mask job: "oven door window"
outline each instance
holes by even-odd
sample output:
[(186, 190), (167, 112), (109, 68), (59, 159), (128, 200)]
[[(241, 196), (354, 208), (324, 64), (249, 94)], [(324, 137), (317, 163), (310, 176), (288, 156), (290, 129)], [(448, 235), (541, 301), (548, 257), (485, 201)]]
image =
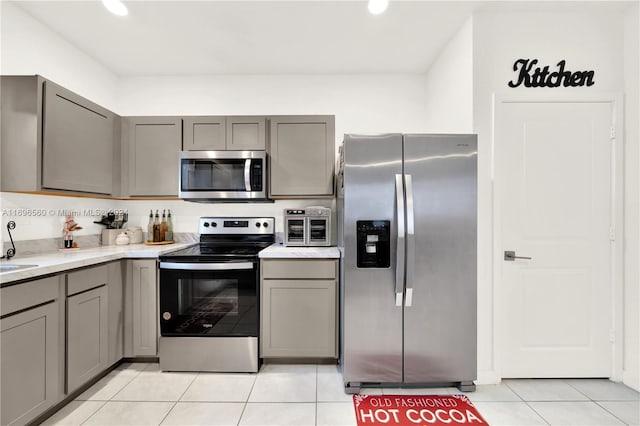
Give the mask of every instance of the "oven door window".
[(160, 319), (162, 336), (258, 336), (258, 277), (255, 265), (253, 269), (224, 271), (197, 271), (161, 270), (160, 289)]

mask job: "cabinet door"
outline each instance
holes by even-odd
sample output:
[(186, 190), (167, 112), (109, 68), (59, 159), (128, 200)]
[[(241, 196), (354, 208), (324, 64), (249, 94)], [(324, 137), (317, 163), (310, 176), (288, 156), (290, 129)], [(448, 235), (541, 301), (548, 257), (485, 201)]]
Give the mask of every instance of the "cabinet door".
[(1, 395), (1, 425), (19, 425), (26, 424), (58, 402), (60, 396), (58, 392), (59, 380), (59, 340), (58, 329), (60, 320), (58, 315), (59, 302), (52, 302), (2, 319), (1, 323), (0, 342), (1, 360), (0, 365)]
[(262, 286), (261, 357), (336, 357), (336, 280), (263, 280)]
[(103, 286), (67, 298), (67, 393), (71, 392), (97, 375), (107, 368), (108, 318), (107, 287)]
[(178, 190), (178, 173), (179, 163), (178, 158), (181, 147), (181, 119), (174, 117), (127, 117), (127, 122), (129, 129), (128, 141), (129, 145), (128, 166), (129, 196), (177, 196)]
[(333, 196), (334, 190), (335, 133), (333, 116), (293, 116), (291, 117), (271, 117), (270, 122), (270, 196), (276, 198)]
[(123, 357), (124, 334), (124, 305), (123, 301), (124, 287), (124, 270), (122, 261), (117, 261), (108, 264), (108, 281), (107, 285), (108, 301), (108, 345), (107, 366), (110, 366), (117, 362)]
[(107, 110), (47, 80), (44, 85), (42, 187), (46, 188), (107, 194), (112, 194), (113, 164), (114, 147), (113, 143), (114, 129), (114, 114)]
[(266, 146), (265, 142), (266, 136), (266, 117), (242, 116), (226, 117), (226, 150), (265, 150)]
[(183, 118), (183, 150), (225, 150), (226, 121), (224, 116), (203, 116), (201, 117), (187, 117)]
[(157, 356), (157, 328), (158, 318), (157, 303), (156, 280), (156, 272), (157, 268), (155, 260), (131, 260), (132, 274), (132, 279), (131, 283), (132, 291), (132, 351), (134, 356)]

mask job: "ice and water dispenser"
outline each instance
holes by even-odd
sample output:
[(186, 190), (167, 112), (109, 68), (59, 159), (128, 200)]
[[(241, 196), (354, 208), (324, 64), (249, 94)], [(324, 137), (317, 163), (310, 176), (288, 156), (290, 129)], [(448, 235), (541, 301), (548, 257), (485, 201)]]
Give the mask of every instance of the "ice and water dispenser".
[(357, 223), (357, 268), (390, 268), (390, 221), (381, 220), (365, 221), (358, 220)]

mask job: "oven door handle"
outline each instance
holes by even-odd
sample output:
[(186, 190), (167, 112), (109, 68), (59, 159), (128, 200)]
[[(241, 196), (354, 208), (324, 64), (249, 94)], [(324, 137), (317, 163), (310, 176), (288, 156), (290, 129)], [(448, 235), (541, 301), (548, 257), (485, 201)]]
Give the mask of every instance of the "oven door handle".
[(160, 269), (181, 270), (198, 271), (221, 270), (250, 270), (254, 268), (254, 262), (236, 262), (214, 263), (191, 263), (169, 262), (160, 262), (159, 266)]

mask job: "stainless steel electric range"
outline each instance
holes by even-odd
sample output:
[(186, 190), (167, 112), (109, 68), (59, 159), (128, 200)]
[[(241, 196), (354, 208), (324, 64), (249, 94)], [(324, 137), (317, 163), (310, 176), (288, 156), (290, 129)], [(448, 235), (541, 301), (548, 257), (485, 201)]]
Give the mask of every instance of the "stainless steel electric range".
[(160, 256), (159, 309), (160, 317), (159, 359), (161, 370), (168, 371), (256, 372), (259, 367), (258, 343), (259, 327), (259, 267), (258, 252), (275, 242), (274, 218), (201, 217), (199, 222), (200, 244)]

